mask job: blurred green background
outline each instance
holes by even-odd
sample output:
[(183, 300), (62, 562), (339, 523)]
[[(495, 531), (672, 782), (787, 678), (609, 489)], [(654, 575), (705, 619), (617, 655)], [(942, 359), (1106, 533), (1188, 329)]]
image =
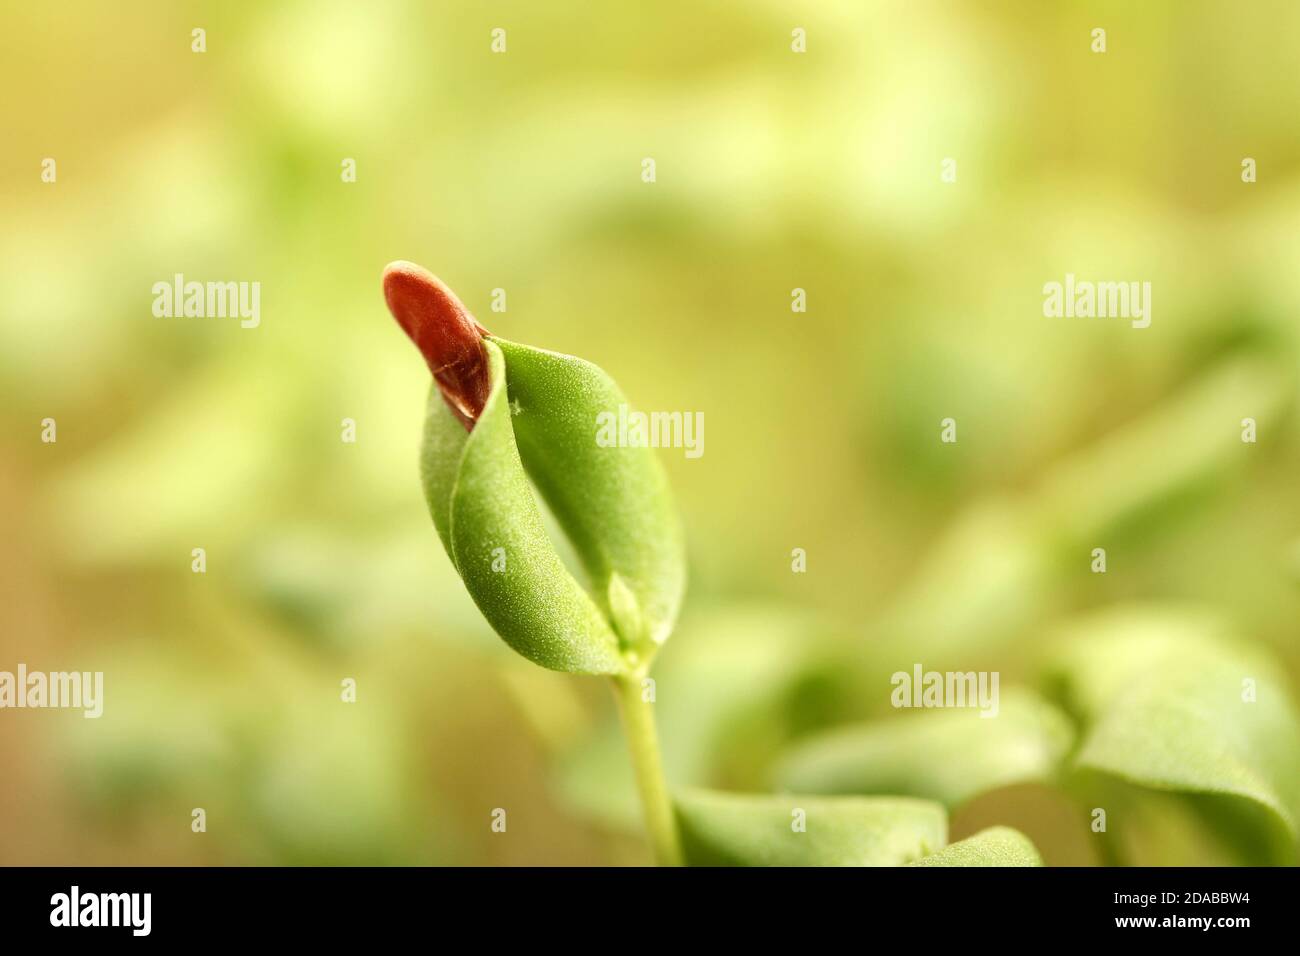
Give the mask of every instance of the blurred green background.
[[(388, 260), (413, 259), (439, 274), (495, 333), (597, 361), (642, 408), (703, 411), (707, 425), (703, 459), (662, 451), (689, 532), (692, 572), (686, 615), (659, 662), (661, 732), (675, 781), (762, 789), (787, 745), (829, 724), (890, 714), (888, 674), (901, 667), (1000, 669), (1003, 685), (1035, 684), (1059, 632), (1117, 613), (1216, 615), (1300, 682), (1300, 426), (1296, 413), (1300, 300), (1300, 6), (1292, 2), (535, 3), (10, 3), (0, 30), (0, 494), (0, 668), (105, 670), (105, 714), (0, 712), (0, 863), (644, 863), (608, 690), (600, 681), (547, 673), (513, 656), (482, 622), (444, 556), (422, 501), (415, 465), (429, 372), (383, 308), (378, 277)], [(1051, 864), (1100, 862), (1085, 816), (1056, 789), (1029, 784), (988, 792), (956, 812), (954, 838), (994, 822), (1023, 828)], [(1042, 285), (1065, 276), (1152, 282), (1153, 324), (1043, 318)], [(152, 316), (152, 283), (186, 278), (261, 282), (261, 324)], [(1233, 852), (1150, 794), (1139, 862), (1238, 862)], [(1108, 548), (1108, 574), (1088, 573), (1092, 547)], [(959, 443), (939, 443), (939, 421), (957, 419)], [(1241, 418), (1258, 419), (1258, 444), (1240, 442)], [(339, 703), (340, 680), (357, 679), (358, 703)], [(206, 808), (208, 833), (190, 832), (191, 808)], [(508, 833), (490, 832), (495, 807), (509, 810)], [(794, 547), (807, 549), (808, 573), (790, 573)], [(1108, 52), (1090, 52), (1092, 28), (1107, 29)], [(943, 158), (958, 160), (958, 182), (940, 182)], [(1258, 161), (1258, 183), (1241, 182), (1242, 158)], [(807, 290), (808, 312), (791, 313), (791, 289)], [(207, 30), (207, 53), (190, 52), (192, 28)], [(43, 418), (57, 420), (58, 443), (40, 442)], [(790, 52), (793, 28), (807, 30), (807, 54)], [(207, 549), (207, 574), (190, 572), (195, 547)], [(41, 182), (42, 158), (57, 160), (57, 183)], [(489, 311), (494, 288), (508, 292), (506, 313)], [(507, 53), (489, 49), (495, 27), (507, 30)], [(356, 443), (340, 441), (342, 419), (356, 420)], [(341, 182), (343, 159), (356, 159), (357, 182)]]

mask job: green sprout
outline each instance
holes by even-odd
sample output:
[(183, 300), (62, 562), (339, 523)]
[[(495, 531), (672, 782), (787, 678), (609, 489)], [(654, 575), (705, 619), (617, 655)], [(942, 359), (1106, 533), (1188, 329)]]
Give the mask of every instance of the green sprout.
[[(686, 583), (684, 538), (663, 469), (650, 447), (602, 447), (596, 443), (596, 417), (628, 402), (609, 375), (588, 361), (500, 339), (481, 327), (452, 292), (433, 275), (412, 263), (396, 262), (385, 269), (384, 292), (390, 311), (423, 354), (435, 380), (428, 402), (422, 453), (422, 479), (429, 510), (447, 553), (484, 618), (515, 651), (538, 664), (558, 671), (611, 677), (616, 690), (656, 859), (666, 866), (683, 862), (678, 830), (662, 766), (647, 677), (655, 655), (674, 629)], [(545, 529), (534, 486), (571, 542), (587, 579), (584, 586), (565, 565)]]

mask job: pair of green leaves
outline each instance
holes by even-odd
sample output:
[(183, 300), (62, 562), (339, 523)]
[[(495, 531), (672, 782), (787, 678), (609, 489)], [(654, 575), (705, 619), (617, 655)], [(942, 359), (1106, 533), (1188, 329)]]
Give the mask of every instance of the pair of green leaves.
[[(496, 632), (518, 653), (550, 669), (585, 674), (622, 674), (643, 666), (668, 636), (676, 619), (686, 581), (683, 536), (662, 467), (649, 447), (603, 447), (596, 442), (598, 415), (615, 414), (627, 401), (609, 376), (588, 361), (491, 337), (482, 341), (489, 360), (491, 392), (472, 430), (467, 433), (434, 386), (429, 397), (422, 455), (422, 476), (427, 502), (442, 542), (476, 604)], [(574, 548), (588, 581), (585, 588), (565, 564), (546, 530), (534, 485)]]
[(890, 797), (825, 797), (727, 794), (709, 791), (690, 791), (678, 797), (677, 809), (686, 857), (692, 865), (740, 866), (1042, 866), (1042, 860), (1030, 841), (1017, 831), (1003, 827), (990, 828), (947, 847), (947, 818), (945, 808), (935, 801)]
[[(975, 711), (929, 711), (830, 731), (803, 742), (780, 763), (775, 774), (776, 785), (798, 792), (825, 794), (898, 794), (940, 801), (951, 809), (988, 790), (1020, 783), (1063, 784), (1082, 795), (1096, 792), (1091, 775), (1127, 784), (1135, 797), (1153, 791), (1179, 794), (1249, 862), (1294, 862), (1300, 816), (1300, 720), (1281, 669), (1268, 653), (1232, 638), (1229, 630), (1201, 609), (1126, 607), (1098, 614), (1072, 625), (1060, 635), (1046, 671), (1046, 687), (1057, 704), (1024, 689), (1007, 689), (997, 718), (981, 719)], [(1134, 831), (1140, 807), (1118, 799), (1129, 795), (1106, 783), (1109, 828), (1121, 834)]]

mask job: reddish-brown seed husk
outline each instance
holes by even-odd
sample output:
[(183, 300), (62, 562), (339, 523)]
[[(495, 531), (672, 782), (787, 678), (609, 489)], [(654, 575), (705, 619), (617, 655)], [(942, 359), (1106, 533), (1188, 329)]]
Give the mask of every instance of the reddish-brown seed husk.
[(490, 388), (488, 357), (481, 341), (488, 333), (473, 317), (452, 291), (430, 272), (410, 262), (396, 261), (385, 267), (383, 278), (384, 295), (389, 310), (423, 355), (444, 399), (468, 431), (472, 428), (486, 402)]

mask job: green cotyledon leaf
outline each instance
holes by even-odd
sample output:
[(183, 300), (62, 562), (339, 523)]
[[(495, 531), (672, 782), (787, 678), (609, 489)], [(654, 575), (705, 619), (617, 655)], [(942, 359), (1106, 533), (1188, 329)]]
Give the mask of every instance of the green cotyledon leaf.
[[(549, 668), (577, 673), (620, 674), (643, 671), (676, 622), (686, 581), (684, 539), (663, 468), (644, 436), (615, 433), (608, 423), (628, 419), (628, 401), (607, 374), (588, 361), (495, 338), (476, 322), (452, 291), (426, 270), (409, 262), (393, 262), (384, 271), (384, 294), (390, 311), (423, 355), (436, 383), (428, 402), (420, 471), (428, 505), (440, 538), (473, 599), (491, 626), (520, 654)], [(589, 591), (569, 572), (544, 526), (534, 487), (551, 511), (589, 578)]]
[(421, 461), (425, 495), (437, 530), (472, 599), (497, 633), (520, 654), (548, 668), (576, 673), (617, 674), (628, 669), (617, 636), (605, 614), (570, 573), (548, 537), (516, 443), (506, 384), (506, 363), (501, 349), (490, 339), (482, 342), (489, 359), (490, 392), (470, 431), (466, 429), (435, 386), (429, 395)]
[(1011, 828), (998, 826), (985, 829), (964, 840), (951, 844), (938, 852), (908, 864), (914, 866), (966, 867), (1042, 867), (1044, 862), (1031, 841), (1018, 831)]
[(621, 390), (602, 369), (583, 359), (492, 338), (503, 354), (515, 439), (525, 468), (575, 548), (589, 576), (593, 597), (611, 622), (624, 647), (640, 657), (648, 656), (669, 636), (677, 617), (686, 584), (684, 538), (663, 467), (649, 446), (598, 440), (601, 422), (616, 421), (629, 405)]
[(935, 802), (906, 798), (874, 797), (823, 797), (740, 794), (690, 789), (678, 795), (675, 803), (687, 862), (696, 866), (896, 866), (919, 860), (940, 849), (946, 841), (947, 822), (944, 808)]

